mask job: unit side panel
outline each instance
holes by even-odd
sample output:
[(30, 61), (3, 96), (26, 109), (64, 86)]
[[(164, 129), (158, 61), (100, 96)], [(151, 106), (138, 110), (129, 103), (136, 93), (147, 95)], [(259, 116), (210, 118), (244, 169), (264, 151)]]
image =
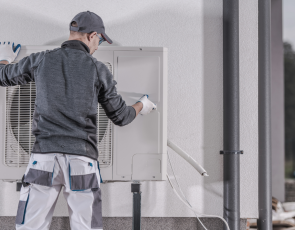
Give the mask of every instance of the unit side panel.
[(167, 142), (166, 127), (165, 122), (163, 122), (163, 114), (165, 114), (167, 98), (165, 97), (163, 92), (165, 79), (163, 82), (163, 52), (131, 51), (114, 51), (115, 79), (118, 82), (117, 87), (118, 92), (125, 101), (127, 105), (133, 105), (144, 94), (148, 94), (151, 101), (157, 104), (157, 110), (152, 111), (146, 115), (139, 115), (129, 124), (123, 127), (115, 126), (113, 179), (116, 180), (163, 180), (163, 172), (166, 177), (166, 167), (163, 167), (163, 157), (165, 159)]

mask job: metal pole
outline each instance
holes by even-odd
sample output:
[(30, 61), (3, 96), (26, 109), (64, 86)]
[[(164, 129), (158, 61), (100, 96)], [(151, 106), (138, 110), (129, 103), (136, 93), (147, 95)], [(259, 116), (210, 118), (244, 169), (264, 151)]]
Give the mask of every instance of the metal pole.
[(271, 67), (270, 63), (271, 41), (271, 0), (258, 0), (258, 38), (259, 42), (258, 47), (258, 89), (259, 87), (258, 96), (258, 107), (259, 141), (259, 174), (258, 178), (259, 192), (259, 218), (257, 222), (259, 230), (272, 230), (272, 199), (271, 170), (271, 146), (270, 107), (270, 73)]
[(224, 197), (224, 218), (228, 223), (231, 230), (240, 230), (240, 155), (242, 152), (238, 149), (240, 148), (239, 125), (239, 0), (224, 0), (223, 3), (223, 121), (224, 125), (223, 132), (223, 139), (224, 151), (220, 152), (224, 154), (224, 170), (224, 189), (223, 193)]
[(133, 211), (132, 226), (132, 230), (141, 230), (141, 193), (142, 193), (140, 188), (141, 184), (140, 181), (133, 181), (133, 182), (131, 185), (131, 191), (133, 194)]

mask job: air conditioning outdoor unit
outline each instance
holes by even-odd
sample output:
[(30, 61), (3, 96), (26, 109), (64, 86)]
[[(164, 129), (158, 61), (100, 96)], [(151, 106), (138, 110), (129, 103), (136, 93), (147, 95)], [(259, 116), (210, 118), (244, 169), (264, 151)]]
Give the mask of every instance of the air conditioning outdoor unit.
[[(103, 62), (109, 69), (118, 83), (116, 87), (118, 92), (126, 102), (127, 105), (132, 105), (144, 94), (148, 94), (151, 101), (157, 104), (157, 109), (146, 115), (139, 115), (128, 125), (122, 127), (114, 125), (106, 115), (102, 107), (98, 104), (97, 134), (100, 170), (103, 181), (158, 180), (166, 180), (167, 164), (167, 48), (161, 47), (126, 47), (102, 46), (92, 55), (99, 61)], [(2, 146), (0, 153), (0, 179), (8, 181), (19, 181), (22, 177), (27, 166), (35, 139), (31, 131), (36, 93), (35, 83), (31, 82), (27, 85), (7, 87), (0, 87), (0, 146)], [(15, 62), (16, 63), (25, 56), (45, 50), (51, 50), (59, 46), (23, 46)]]

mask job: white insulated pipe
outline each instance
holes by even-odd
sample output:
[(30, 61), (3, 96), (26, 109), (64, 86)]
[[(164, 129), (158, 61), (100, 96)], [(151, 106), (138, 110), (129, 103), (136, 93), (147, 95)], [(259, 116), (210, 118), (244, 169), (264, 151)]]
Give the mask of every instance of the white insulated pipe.
[(203, 176), (209, 176), (204, 168), (199, 164), (189, 155), (183, 150), (175, 144), (169, 140), (167, 140), (167, 145), (177, 153), (184, 159), (189, 163)]

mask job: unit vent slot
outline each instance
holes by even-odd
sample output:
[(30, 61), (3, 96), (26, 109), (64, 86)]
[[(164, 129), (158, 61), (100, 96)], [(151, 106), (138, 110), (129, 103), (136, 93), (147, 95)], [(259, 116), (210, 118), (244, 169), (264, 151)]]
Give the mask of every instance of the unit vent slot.
[[(108, 167), (112, 165), (113, 158), (112, 160), (113, 152), (112, 146), (113, 136), (113, 124), (111, 121), (106, 115), (103, 109), (99, 103), (98, 106), (98, 116), (97, 120), (98, 124), (97, 123), (98, 130), (97, 135), (98, 135), (97, 139), (99, 144), (98, 148), (99, 152), (99, 161), (100, 167)], [(113, 75), (112, 66), (110, 63), (107, 62), (103, 64), (105, 64)]]

